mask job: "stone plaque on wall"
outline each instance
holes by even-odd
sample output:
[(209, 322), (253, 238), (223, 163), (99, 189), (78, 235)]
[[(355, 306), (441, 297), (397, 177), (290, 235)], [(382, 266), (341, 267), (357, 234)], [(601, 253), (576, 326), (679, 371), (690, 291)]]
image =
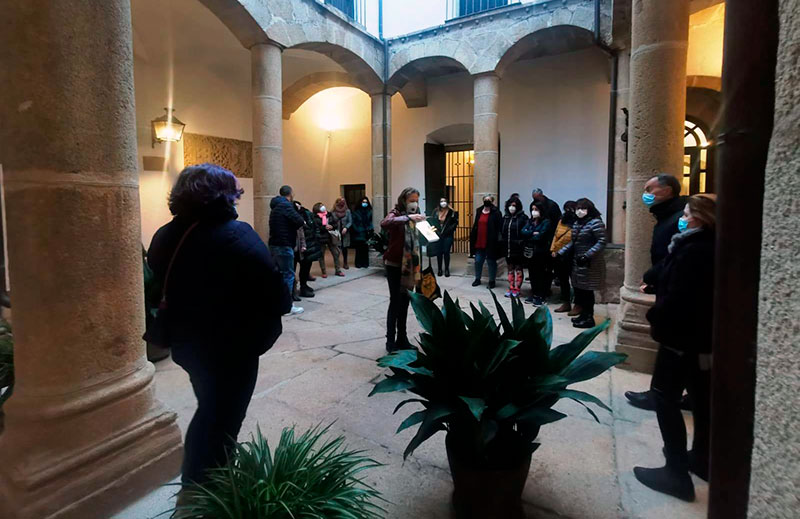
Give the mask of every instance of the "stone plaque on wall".
[(252, 178), (252, 142), (188, 133), (184, 133), (184, 165), (188, 166), (207, 162), (219, 165), (233, 172), (238, 178)]

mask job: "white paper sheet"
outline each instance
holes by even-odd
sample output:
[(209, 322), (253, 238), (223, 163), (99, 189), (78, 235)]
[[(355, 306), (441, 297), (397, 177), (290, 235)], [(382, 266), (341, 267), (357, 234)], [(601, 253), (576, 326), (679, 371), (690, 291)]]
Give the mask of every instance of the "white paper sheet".
[(426, 221), (422, 221), (417, 223), (416, 224), (416, 229), (431, 243), (439, 241), (439, 237), (434, 230), (430, 223)]

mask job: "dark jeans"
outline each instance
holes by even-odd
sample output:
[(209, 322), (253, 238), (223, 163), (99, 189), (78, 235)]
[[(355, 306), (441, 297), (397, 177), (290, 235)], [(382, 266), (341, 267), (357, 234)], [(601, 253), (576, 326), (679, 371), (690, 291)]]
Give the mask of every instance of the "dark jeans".
[(497, 263), (496, 259), (488, 257), (485, 249), (475, 249), (475, 280), (479, 282), (482, 276), (484, 263), (488, 263), (488, 274), (490, 283), (496, 281)]
[(437, 255), (437, 262), (438, 270), (442, 272), (443, 264), (444, 263), (445, 270), (449, 271), (451, 256), (451, 251), (454, 241), (453, 237), (448, 237), (446, 238), (441, 238), (439, 246), (441, 253)]
[(575, 305), (581, 307), (582, 311), (580, 315), (581, 318), (593, 317), (594, 313), (595, 295), (593, 290), (587, 290), (574, 287), (574, 301)]
[(664, 443), (667, 465), (677, 470), (688, 470), (689, 464), (687, 449), (687, 434), (684, 420), (680, 406), (684, 388), (687, 390), (692, 407), (694, 422), (693, 457), (695, 463), (707, 469), (709, 457), (710, 419), (710, 371), (700, 370), (698, 356), (694, 354), (682, 353), (662, 345), (659, 349), (651, 384), (651, 391), (655, 404), (658, 421)]
[(559, 256), (554, 259), (555, 273), (559, 281), (562, 302), (569, 304), (571, 301), (570, 277), (572, 269), (572, 259), (567, 256)]
[(212, 355), (211, 349), (189, 344), (181, 344), (172, 346), (173, 360), (188, 373), (199, 405), (191, 421), (186, 434), (182, 472), (182, 482), (186, 484), (192, 482), (203, 483), (207, 478), (206, 473), (208, 469), (225, 465), (229, 450), (234, 446), (254, 390), (258, 374), (258, 356), (244, 359), (233, 359), (224, 356), (224, 348), (215, 349)]
[(549, 263), (549, 258), (542, 255), (536, 255), (528, 261), (528, 269), (532, 290), (532, 294), (543, 299), (547, 297), (549, 293), (549, 288), (552, 281), (551, 277), (548, 273), (547, 267)]
[(296, 259), (296, 266), (299, 265), (299, 273), (298, 275), (299, 279), (300, 287), (307, 287), (310, 275), (310, 271), (313, 263), (313, 261), (303, 259), (298, 262)]
[(292, 294), (294, 290), (295, 273), (294, 264), (294, 251), (292, 247), (284, 246), (270, 246), (269, 249), (275, 263), (282, 274), (284, 281), (288, 288), (290, 294)]
[(342, 246), (341, 250), (343, 259), (343, 262), (346, 266), (348, 263), (348, 248)]
[(366, 241), (362, 242), (355, 242), (355, 264), (356, 268), (369, 268), (369, 250), (368, 245)]
[(407, 329), (406, 325), (410, 298), (407, 290), (401, 284), (401, 268), (386, 265), (386, 271), (390, 294), (390, 300), (387, 315), (387, 341), (391, 344), (407, 340)]

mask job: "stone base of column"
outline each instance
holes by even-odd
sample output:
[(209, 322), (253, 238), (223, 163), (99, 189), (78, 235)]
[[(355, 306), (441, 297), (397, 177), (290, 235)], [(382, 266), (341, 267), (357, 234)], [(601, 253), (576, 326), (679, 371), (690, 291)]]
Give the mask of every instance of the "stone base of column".
[(36, 398), (19, 395), (25, 401), (18, 400), (16, 394), (7, 402), (6, 428), (0, 440), (3, 461), (0, 467), (0, 517), (11, 519), (84, 519), (92, 517), (108, 517), (179, 474), (183, 451), (175, 413), (168, 411), (153, 397), (152, 370), (151, 365), (121, 381), (117, 380), (99, 387), (93, 387), (84, 395), (69, 395), (69, 402), (36, 402)]
[(650, 325), (646, 318), (647, 311), (655, 302), (654, 296), (622, 287), (620, 291), (620, 305), (617, 323), (614, 329), (612, 338), (616, 352), (628, 354), (628, 360), (619, 367), (634, 371), (648, 373), (652, 373), (654, 367), (658, 344), (650, 337)]

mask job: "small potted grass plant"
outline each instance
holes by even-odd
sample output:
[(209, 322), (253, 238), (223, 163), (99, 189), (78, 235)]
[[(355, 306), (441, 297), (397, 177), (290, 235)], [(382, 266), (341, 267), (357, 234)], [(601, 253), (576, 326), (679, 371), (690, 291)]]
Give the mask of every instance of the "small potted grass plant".
[(553, 328), (551, 315), (546, 307), (540, 307), (527, 319), (521, 302), (513, 298), (511, 319), (494, 297), (500, 324), (483, 304), (467, 313), (445, 292), (442, 309), (421, 295), (411, 294), (413, 310), (424, 331), (419, 338), (419, 350), (402, 350), (379, 359), (378, 364), (392, 372), (374, 387), (370, 395), (404, 390), (415, 395), (396, 406), (395, 413), (409, 403), (422, 404), (422, 409), (412, 413), (400, 426), (397, 432), (419, 425), (404, 453), (405, 458), (438, 431), (446, 431), (446, 447), (455, 489), (452, 497), (458, 518), (523, 517), (521, 497), (530, 467), (532, 454), (540, 446), (536, 440), (542, 426), (563, 419), (566, 415), (552, 408), (561, 398), (569, 398), (582, 405), (597, 419), (589, 404), (611, 411), (604, 403), (591, 394), (568, 388), (573, 384), (591, 379), (625, 360), (625, 354), (590, 351), (583, 353), (594, 338), (610, 326), (608, 321), (582, 333), (566, 344), (552, 348)]
[(311, 518), (342, 519), (381, 519), (385, 511), (377, 504), (382, 500), (380, 493), (361, 479), (364, 472), (381, 465), (358, 451), (349, 450), (344, 446), (345, 437), (325, 438), (331, 426), (323, 428), (317, 426), (296, 436), (294, 427), (283, 429), (278, 445), (272, 450), (259, 428), (249, 442), (237, 444), (226, 466), (208, 471), (209, 477), (205, 483), (187, 485), (183, 489), (185, 504), (175, 510), (174, 516), (183, 519), (288, 519)]

